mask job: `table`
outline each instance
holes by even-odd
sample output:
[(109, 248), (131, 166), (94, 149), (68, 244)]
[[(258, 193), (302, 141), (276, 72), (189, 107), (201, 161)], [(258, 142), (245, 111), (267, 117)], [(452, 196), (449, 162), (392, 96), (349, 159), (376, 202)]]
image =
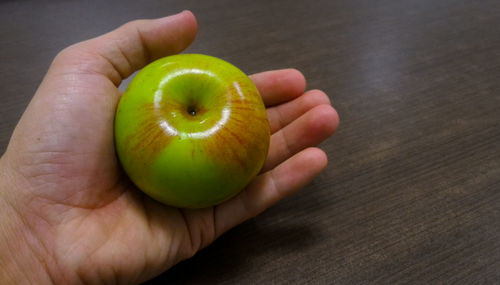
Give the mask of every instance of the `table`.
[(63, 48), (73, 43), (99, 35), (133, 19), (158, 17), (189, 9), (197, 15), (199, 26), (198, 38), (187, 51), (214, 55), (226, 59), (249, 73), (270, 69), (293, 67), (300, 69), (308, 80), (308, 89), (321, 89), (328, 93), (341, 117), (339, 131), (321, 146), (329, 156), (329, 165), (323, 173), (296, 195), (281, 202), (261, 215), (235, 228), (192, 258), (177, 265), (149, 283), (196, 284), (391, 284), (403, 283), (492, 284), (500, 281), (500, 2), (492, 0), (392, 1), (347, 0), (291, 1), (192, 1), (26, 1), (0, 1), (0, 153), (4, 152), (13, 129), (30, 100), (54, 56)]

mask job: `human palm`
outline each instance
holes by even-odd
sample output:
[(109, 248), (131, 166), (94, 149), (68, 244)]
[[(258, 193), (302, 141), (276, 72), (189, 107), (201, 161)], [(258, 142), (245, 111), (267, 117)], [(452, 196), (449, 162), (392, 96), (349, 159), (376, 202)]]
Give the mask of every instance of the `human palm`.
[[(163, 205), (142, 194), (128, 179), (120, 168), (114, 149), (113, 134), (114, 112), (121, 93), (117, 88), (123, 79), (156, 58), (180, 52), (193, 40), (196, 32), (196, 21), (191, 13), (186, 12), (157, 20), (131, 22), (108, 34), (70, 47), (57, 56), (29, 106), (17, 126), (7, 150), (0, 161), (2, 190), (0, 198), (4, 216), (9, 215), (9, 221), (0, 225), (4, 229), (2, 238), (15, 239), (10, 246), (0, 245), (0, 251), (10, 251), (10, 255), (20, 259), (11, 265), (0, 257), (0, 265), (15, 279), (13, 271), (22, 267), (22, 257), (31, 257), (31, 261), (24, 263), (38, 268), (32, 280), (66, 283), (84, 282), (89, 283), (135, 283), (149, 279), (194, 254), (230, 228), (255, 215), (306, 184), (326, 166), (326, 156), (322, 151), (313, 147), (331, 135), (338, 125), (338, 118), (326, 95), (318, 90), (304, 92), (305, 80), (298, 71), (289, 69), (265, 72), (251, 76), (266, 104), (272, 134), (269, 154), (261, 173), (240, 194), (219, 206), (203, 209), (179, 209)], [(23, 248), (17, 253), (12, 251), (18, 247)]]

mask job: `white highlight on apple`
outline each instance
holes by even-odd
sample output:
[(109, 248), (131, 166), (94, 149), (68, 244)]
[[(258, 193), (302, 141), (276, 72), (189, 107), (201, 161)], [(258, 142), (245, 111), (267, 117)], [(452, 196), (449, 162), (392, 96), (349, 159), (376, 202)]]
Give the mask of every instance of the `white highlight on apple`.
[(184, 132), (179, 133), (179, 136), (183, 137), (183, 136), (196, 139), (200, 139), (208, 137), (214, 134), (224, 126), (227, 122), (230, 116), (231, 112), (231, 110), (227, 107), (222, 110), (222, 114), (221, 118), (214, 126), (207, 130), (201, 132), (191, 133), (182, 133)]
[[(204, 131), (200, 132), (190, 133), (182, 132), (178, 130), (170, 124), (166, 121), (168, 120), (162, 119), (160, 123), (160, 127), (168, 134), (172, 136), (178, 136), (182, 138), (202, 139), (213, 135), (225, 125), (229, 119), (231, 112), (230, 107), (225, 107), (222, 111), (221, 119), (216, 122), (213, 127)], [(155, 92), (154, 97), (154, 103), (155, 109), (160, 109), (163, 95), (162, 87), (170, 80), (175, 77), (190, 73), (200, 74), (204, 74), (211, 77), (216, 77), (213, 73), (208, 71), (197, 69), (191, 69), (188, 71), (183, 70), (173, 73), (167, 76), (162, 80), (160, 84), (160, 88)], [(239, 95), (244, 98), (243, 94), (239, 85), (234, 81), (234, 85)]]
[(239, 82), (234, 81), (236, 82), (233, 82), (233, 86), (234, 86), (238, 94), (242, 100), (245, 100), (244, 94), (243, 93), (238, 83)]
[(179, 134), (178, 130), (177, 130), (172, 126), (165, 120), (162, 120), (160, 123), (161, 128), (170, 135), (174, 136)]

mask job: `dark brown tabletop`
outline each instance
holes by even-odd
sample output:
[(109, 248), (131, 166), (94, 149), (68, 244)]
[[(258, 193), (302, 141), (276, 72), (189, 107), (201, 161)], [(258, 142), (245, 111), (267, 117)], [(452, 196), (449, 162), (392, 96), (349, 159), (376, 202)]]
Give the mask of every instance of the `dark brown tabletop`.
[(328, 168), (309, 185), (297, 194), (229, 232), (191, 259), (179, 264), (151, 282), (181, 284), (391, 284), (396, 283), (499, 284), (500, 280), (500, 6), (499, 0), (385, 1), (358, 0), (284, 1), (155, 1), (5, 1), (0, 1), (0, 153), (4, 152), (12, 131), (34, 93), (53, 57), (63, 48), (73, 43), (102, 34), (132, 19), (158, 17), (189, 9), (197, 16), (199, 27), (197, 39), (187, 51), (214, 55), (230, 61), (248, 73), (287, 67), (296, 67), (306, 75), (309, 89), (321, 89), (328, 93), (341, 117), (340, 129), (333, 137), (321, 145), (330, 158)]

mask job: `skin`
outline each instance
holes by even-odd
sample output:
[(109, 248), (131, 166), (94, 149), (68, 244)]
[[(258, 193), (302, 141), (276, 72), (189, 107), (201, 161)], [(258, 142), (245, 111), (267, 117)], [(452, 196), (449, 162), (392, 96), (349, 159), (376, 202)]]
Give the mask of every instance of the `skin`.
[(305, 91), (305, 79), (298, 71), (290, 69), (263, 72), (251, 76), (266, 105), (271, 133), (269, 152), (262, 171), (240, 194), (216, 207), (194, 210), (186, 210), (165, 206), (149, 198), (133, 186), (120, 169), (115, 153), (113, 138), (113, 124), (115, 112), (121, 94), (117, 87), (122, 80), (155, 59), (178, 53), (188, 46), (195, 37), (197, 26), (194, 16), (188, 11), (166, 18), (130, 22), (112, 32), (67, 48), (57, 56), (16, 127), (6, 151), (0, 159), (0, 284), (70, 284), (89, 283), (93, 284), (136, 283), (152, 278), (182, 260), (190, 257), (229, 229), (261, 212), (273, 204), (304, 186), (325, 168), (327, 161), (325, 153), (314, 146), (330, 136), (338, 126), (338, 116), (326, 95), (318, 90)]
[(117, 153), (126, 173), (137, 186), (151, 197), (167, 205), (183, 208), (202, 208), (219, 204), (241, 191), (258, 173), (264, 164), (269, 146), (270, 132), (265, 108), (258, 90), (250, 79), (236, 67), (222, 60), (210, 56), (195, 54), (183, 54), (163, 58), (153, 62), (140, 71), (131, 83), (119, 102), (115, 122), (115, 137)]

